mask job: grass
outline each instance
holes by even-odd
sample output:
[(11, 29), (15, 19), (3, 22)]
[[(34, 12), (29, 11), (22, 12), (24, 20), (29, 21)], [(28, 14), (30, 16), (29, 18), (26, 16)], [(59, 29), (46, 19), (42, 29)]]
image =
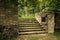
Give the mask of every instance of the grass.
[(58, 40), (60, 40), (60, 30), (58, 29), (57, 31), (56, 29), (54, 35), (56, 36)]
[(58, 39), (54, 36), (52, 35), (48, 35), (46, 36), (29, 36), (25, 37), (27, 36), (23, 37), (25, 36), (21, 37), (20, 36), (20, 40), (56, 40)]
[(35, 15), (33, 14), (31, 14), (27, 16), (23, 15), (20, 15), (22, 16), (17, 18), (35, 18)]

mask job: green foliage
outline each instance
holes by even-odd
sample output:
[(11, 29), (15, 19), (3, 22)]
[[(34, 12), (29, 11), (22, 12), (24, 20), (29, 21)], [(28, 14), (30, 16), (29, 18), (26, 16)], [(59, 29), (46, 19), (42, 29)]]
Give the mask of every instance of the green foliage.
[[(29, 19), (34, 18), (35, 18), (35, 15), (34, 14), (30, 14), (27, 16), (26, 16), (22, 14), (21, 17), (22, 18), (31, 18)], [(20, 17), (19, 16), (19, 18), (20, 18)]]
[(60, 0), (18, 0), (18, 4), (19, 2), (18, 7), (18, 13), (19, 15), (24, 14), (26, 15), (31, 14), (35, 14), (37, 12), (46, 12), (50, 11), (51, 13), (51, 11), (55, 13), (60, 14)]
[(48, 12), (49, 11), (57, 12), (60, 11), (60, 0), (45, 0), (45, 10), (47, 7)]
[(18, 1), (16, 0), (0, 0), (0, 7), (7, 8), (11, 6), (12, 5), (17, 5), (18, 3)]
[(39, 8), (39, 3), (41, 3), (37, 0), (32, 0), (34, 1), (30, 0), (18, 0), (19, 4), (18, 6), (18, 10), (19, 12), (17, 13), (26, 13), (24, 14), (29, 13), (33, 13), (37, 12)]

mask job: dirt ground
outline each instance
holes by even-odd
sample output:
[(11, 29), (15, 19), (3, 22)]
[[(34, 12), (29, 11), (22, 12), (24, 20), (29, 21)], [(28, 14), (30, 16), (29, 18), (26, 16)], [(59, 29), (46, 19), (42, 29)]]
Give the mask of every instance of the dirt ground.
[(16, 40), (57, 40), (56, 36), (52, 35), (42, 35), (44, 36), (40, 35), (30, 35), (28, 36), (21, 36)]

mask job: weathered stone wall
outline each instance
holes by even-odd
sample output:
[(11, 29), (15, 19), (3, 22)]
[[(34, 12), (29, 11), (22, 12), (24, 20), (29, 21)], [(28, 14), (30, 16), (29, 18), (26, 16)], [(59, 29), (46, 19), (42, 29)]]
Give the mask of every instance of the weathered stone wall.
[[(54, 28), (55, 24), (54, 21), (55, 23), (54, 19), (55, 21), (54, 17), (54, 13), (52, 12), (48, 12), (44, 13), (39, 13), (35, 14), (36, 21), (37, 20), (40, 24), (41, 25), (47, 24), (46, 25), (48, 29), (48, 31), (47, 29), (48, 33), (54, 33)], [(46, 20), (47, 21), (43, 22), (42, 21), (42, 17), (46, 17), (45, 21)]]
[(3, 25), (16, 25), (17, 23), (18, 18), (17, 7), (16, 8), (13, 4), (12, 6), (6, 9), (2, 8), (0, 8), (0, 24)]
[(5, 15), (6, 11), (4, 8), (0, 7), (0, 25), (2, 25), (6, 18), (5, 16), (7, 15)]
[(37, 14), (36, 12), (35, 16), (36, 20), (40, 23), (41, 23), (41, 14), (39, 13)]
[[(41, 24), (42, 23), (46, 23), (46, 22), (42, 22), (42, 17), (44, 17), (48, 18), (46, 17), (47, 13), (36, 13), (35, 16), (36, 20)], [(47, 19), (45, 20), (47, 21)]]
[[(16, 38), (18, 35), (18, 15), (17, 10), (17, 6), (11, 5), (10, 7), (5, 9), (6, 8), (0, 7), (0, 38), (1, 36), (0, 40), (6, 40), (4, 39), (8, 40), (11, 40), (14, 36)], [(12, 38), (11, 39), (11, 37), (12, 37)]]

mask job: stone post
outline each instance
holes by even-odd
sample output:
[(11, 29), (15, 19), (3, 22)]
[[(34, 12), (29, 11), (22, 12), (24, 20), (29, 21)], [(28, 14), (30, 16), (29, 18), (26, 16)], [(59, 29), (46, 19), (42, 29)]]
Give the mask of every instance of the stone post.
[(49, 13), (48, 16), (48, 33), (54, 33), (54, 24), (55, 26), (54, 19), (54, 13)]

